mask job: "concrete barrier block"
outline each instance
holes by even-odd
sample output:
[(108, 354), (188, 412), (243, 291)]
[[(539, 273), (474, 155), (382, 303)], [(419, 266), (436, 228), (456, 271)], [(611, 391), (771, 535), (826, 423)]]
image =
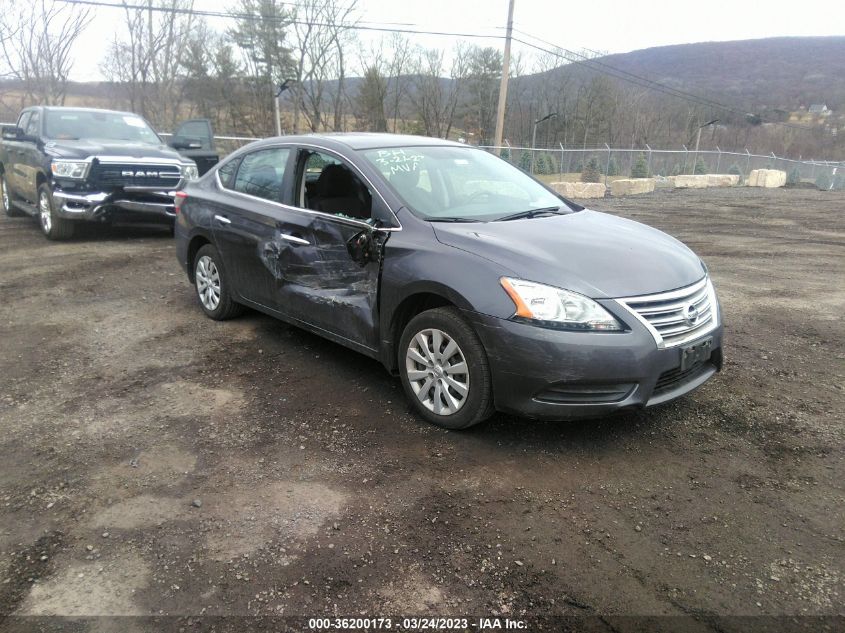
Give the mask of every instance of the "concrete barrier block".
[(611, 195), (616, 196), (635, 195), (654, 192), (655, 188), (655, 180), (652, 178), (636, 178), (634, 179), (621, 179), (615, 180), (610, 183)]
[(677, 175), (670, 178), (673, 187), (678, 188), (706, 188), (708, 185), (708, 175)]
[(729, 174), (707, 174), (708, 186), (711, 187), (727, 187), (736, 186), (739, 182), (739, 175)]
[(605, 197), (606, 191), (606, 186), (601, 183), (563, 182), (554, 182), (550, 184), (551, 188), (565, 197), (570, 199), (591, 198), (601, 198)]
[(785, 171), (769, 169), (758, 169), (750, 172), (747, 182), (748, 186), (757, 187), (773, 188), (782, 187), (786, 184), (786, 179), (787, 175)]

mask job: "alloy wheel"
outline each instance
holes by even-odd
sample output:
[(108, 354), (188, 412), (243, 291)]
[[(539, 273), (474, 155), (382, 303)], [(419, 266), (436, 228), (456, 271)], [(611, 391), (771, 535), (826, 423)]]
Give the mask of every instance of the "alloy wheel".
[(51, 233), (52, 225), (52, 212), (50, 200), (46, 192), (42, 192), (39, 197), (39, 216), (43, 231), (47, 234)]
[(205, 308), (210, 311), (214, 311), (220, 303), (221, 289), (220, 274), (215, 262), (211, 257), (204, 255), (198, 260), (195, 273), (196, 284), (197, 292), (202, 303)]
[(435, 414), (445, 416), (454, 414), (465, 404), (469, 391), (469, 369), (463, 353), (455, 340), (442, 330), (432, 328), (420, 331), (411, 339), (406, 354), (406, 373), (413, 392), (423, 405)]
[(5, 178), (6, 177), (0, 177), (0, 188), (2, 188), (2, 199), (3, 208), (6, 212), (11, 208), (10, 203), (10, 199)]

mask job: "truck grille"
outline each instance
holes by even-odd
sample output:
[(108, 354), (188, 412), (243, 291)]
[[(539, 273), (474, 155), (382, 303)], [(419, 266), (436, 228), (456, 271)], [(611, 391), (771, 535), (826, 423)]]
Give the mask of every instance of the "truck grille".
[(617, 300), (644, 324), (652, 334), (659, 347), (676, 347), (712, 331), (718, 326), (715, 293), (709, 278), (705, 278), (689, 287), (669, 292)]
[(181, 171), (178, 165), (168, 164), (99, 163), (95, 163), (91, 167), (89, 179), (93, 185), (104, 188), (117, 187), (144, 187), (175, 188), (181, 179)]

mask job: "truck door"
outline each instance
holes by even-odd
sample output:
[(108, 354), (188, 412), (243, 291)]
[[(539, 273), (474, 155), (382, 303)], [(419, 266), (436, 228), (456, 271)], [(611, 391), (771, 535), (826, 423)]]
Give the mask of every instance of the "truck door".
[[(3, 142), (6, 152), (6, 163), (5, 167), (6, 179), (7, 184), (13, 197), (18, 198), (22, 196), (23, 183), (20, 164), (23, 159), (24, 145), (21, 138), (13, 139), (4, 139)], [(22, 135), (24, 129), (30, 118), (32, 111), (25, 111), (20, 115), (16, 125)]]
[(39, 145), (41, 141), (41, 114), (40, 110), (34, 110), (24, 129), (24, 137), (21, 142), (20, 159), (18, 170), (21, 175), (21, 197), (34, 203), (37, 201), (37, 178), (41, 165)]
[(180, 154), (195, 161), (197, 165), (200, 177), (204, 174), (219, 161), (219, 154), (215, 151), (212, 126), (208, 119), (192, 119), (184, 122), (179, 125), (168, 143), (173, 148), (180, 152)]

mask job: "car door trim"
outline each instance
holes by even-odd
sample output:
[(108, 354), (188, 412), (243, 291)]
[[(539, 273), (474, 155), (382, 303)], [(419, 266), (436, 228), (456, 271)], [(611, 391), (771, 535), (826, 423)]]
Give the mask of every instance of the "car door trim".
[[(218, 175), (219, 167), (214, 170), (215, 181), (218, 189), (222, 191), (246, 198), (277, 206), (285, 210), (318, 216), (348, 224), (374, 230), (388, 232), (402, 231), (402, 226), (396, 214), (369, 178), (363, 172), (334, 150), (315, 144), (307, 144), (296, 142), (280, 143), (263, 146), (259, 149), (268, 149), (278, 147), (285, 147), (315, 149), (327, 152), (341, 159), (352, 166), (357, 173), (381, 199), (385, 207), (391, 214), (397, 225), (396, 227), (375, 227), (363, 221), (324, 212), (281, 203), (231, 189), (223, 185)], [(219, 166), (224, 166), (228, 161)]]

